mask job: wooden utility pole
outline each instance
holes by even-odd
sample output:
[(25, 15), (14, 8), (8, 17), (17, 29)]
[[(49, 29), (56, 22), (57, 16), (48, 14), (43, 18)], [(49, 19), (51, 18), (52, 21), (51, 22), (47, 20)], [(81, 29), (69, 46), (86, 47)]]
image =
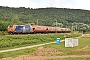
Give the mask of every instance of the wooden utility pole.
[[(57, 26), (57, 19), (56, 21), (56, 28)], [(57, 29), (55, 29), (56, 31), (57, 34)]]
[(57, 26), (57, 19), (56, 21), (56, 28)]
[(73, 33), (73, 22), (72, 24), (72, 28), (71, 29)]
[(38, 24), (38, 18), (37, 20), (37, 26)]

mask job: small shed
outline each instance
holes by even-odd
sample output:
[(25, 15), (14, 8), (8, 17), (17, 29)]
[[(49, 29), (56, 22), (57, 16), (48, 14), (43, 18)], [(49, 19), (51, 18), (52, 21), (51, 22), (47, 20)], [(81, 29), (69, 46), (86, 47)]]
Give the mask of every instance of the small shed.
[(78, 38), (65, 38), (65, 47), (73, 47), (78, 46)]

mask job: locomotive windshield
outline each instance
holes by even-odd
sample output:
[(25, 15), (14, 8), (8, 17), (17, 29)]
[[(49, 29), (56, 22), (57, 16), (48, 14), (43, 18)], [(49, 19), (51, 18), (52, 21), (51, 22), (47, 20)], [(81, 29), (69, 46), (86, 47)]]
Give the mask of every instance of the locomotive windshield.
[(13, 25), (9, 25), (8, 28), (13, 28)]

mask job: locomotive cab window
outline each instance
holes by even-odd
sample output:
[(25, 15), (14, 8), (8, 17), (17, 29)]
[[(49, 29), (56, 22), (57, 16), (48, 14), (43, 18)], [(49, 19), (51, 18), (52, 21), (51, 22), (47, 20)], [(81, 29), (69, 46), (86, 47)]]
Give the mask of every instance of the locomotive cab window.
[(25, 26), (26, 30), (31, 30), (30, 26), (27, 25)]
[(23, 27), (25, 26), (18, 26), (17, 25), (16, 30), (23, 30)]
[(9, 25), (8, 28), (13, 28), (13, 25)]

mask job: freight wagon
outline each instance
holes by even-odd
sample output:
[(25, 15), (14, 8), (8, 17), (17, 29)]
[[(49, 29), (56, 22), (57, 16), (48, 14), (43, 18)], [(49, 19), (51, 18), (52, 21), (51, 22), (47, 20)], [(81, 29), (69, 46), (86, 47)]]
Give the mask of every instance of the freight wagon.
[(8, 28), (8, 33), (12, 34), (13, 33), (70, 33), (72, 31), (68, 28), (64, 28), (56, 27), (45, 26), (31, 25), (9, 25)]

